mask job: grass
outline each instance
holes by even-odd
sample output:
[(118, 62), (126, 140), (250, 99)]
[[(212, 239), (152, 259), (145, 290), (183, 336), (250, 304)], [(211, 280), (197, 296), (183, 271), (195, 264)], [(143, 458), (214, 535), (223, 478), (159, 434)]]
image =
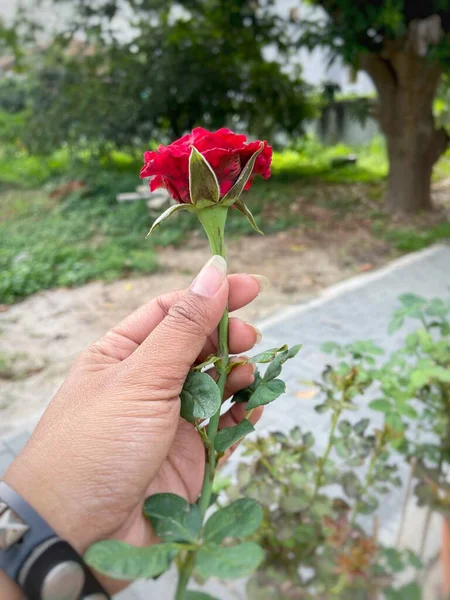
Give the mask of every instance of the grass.
[[(145, 202), (118, 204), (115, 199), (118, 193), (133, 190), (139, 182), (140, 159), (117, 151), (101, 168), (89, 169), (89, 156), (86, 152), (73, 158), (65, 148), (44, 159), (28, 155), (22, 150), (4, 150), (0, 152), (0, 197), (1, 207), (0, 238), (4, 241), (0, 250), (0, 302), (11, 303), (41, 290), (59, 286), (75, 286), (97, 279), (109, 281), (135, 273), (151, 273), (157, 270), (157, 252), (159, 247), (182, 243), (197, 226), (194, 216), (185, 214), (177, 216), (158, 230), (149, 241), (144, 239), (153, 219), (149, 216)], [(246, 198), (258, 224), (269, 234), (295, 226), (311, 227), (318, 226), (301, 207), (322, 206), (332, 213), (334, 220), (356, 215), (371, 220), (374, 234), (383, 237), (395, 248), (401, 251), (411, 251), (450, 237), (450, 223), (444, 222), (419, 228), (411, 226), (393, 226), (383, 211), (381, 201), (387, 169), (387, 160), (382, 142), (376, 138), (369, 146), (357, 150), (341, 145), (328, 148), (308, 138), (293, 149), (274, 153), (273, 176), (268, 182), (257, 180)], [(229, 235), (236, 236), (253, 233), (246, 221), (237, 211), (231, 211), (228, 226)], [(83, 181), (85, 187), (71, 192), (67, 187), (66, 197), (52, 197), (51, 190), (73, 180)], [(359, 158), (356, 165), (333, 167), (331, 161), (355, 152)], [(441, 159), (435, 175), (441, 179), (450, 176), (450, 154)]]

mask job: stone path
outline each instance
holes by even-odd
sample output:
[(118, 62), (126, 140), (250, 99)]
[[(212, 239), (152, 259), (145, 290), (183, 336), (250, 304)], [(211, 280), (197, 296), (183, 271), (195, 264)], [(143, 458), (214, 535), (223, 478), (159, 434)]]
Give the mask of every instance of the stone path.
[[(330, 340), (346, 343), (356, 340), (370, 338), (389, 353), (398, 348), (405, 334), (404, 330), (392, 336), (387, 335), (387, 325), (400, 293), (411, 292), (430, 298), (448, 296), (450, 281), (450, 246), (438, 245), (423, 251), (406, 256), (377, 271), (356, 277), (327, 289), (320, 297), (303, 305), (294, 306), (258, 324), (264, 335), (263, 346), (270, 347), (286, 343), (290, 345), (301, 342), (305, 345), (296, 361), (288, 362), (283, 375), (289, 389), (284, 399), (267, 407), (257, 433), (273, 430), (287, 430), (298, 424), (314, 432), (318, 444), (324, 446), (326, 442), (328, 426), (327, 420), (315, 412), (313, 407), (317, 399), (299, 399), (296, 395), (303, 381), (316, 379), (330, 357), (319, 350), (323, 342)], [(120, 600), (146, 600), (151, 597), (171, 600), (174, 580), (173, 574), (169, 573), (155, 583), (141, 582), (120, 595)], [(397, 532), (402, 491), (387, 498), (380, 509), (381, 535), (384, 541), (393, 540)], [(27, 431), (21, 431), (0, 441), (0, 475), (26, 441)], [(405, 543), (417, 544), (417, 521), (422, 517), (412, 505), (410, 511), (414, 526), (406, 528)], [(214, 582), (206, 588), (222, 600), (232, 600), (237, 594)], [(431, 556), (438, 546), (439, 521), (431, 523), (427, 555)], [(236, 454), (226, 469), (232, 472), (240, 458)], [(363, 405), (355, 418), (361, 418), (367, 411)], [(242, 586), (238, 586), (237, 593), (242, 599)]]

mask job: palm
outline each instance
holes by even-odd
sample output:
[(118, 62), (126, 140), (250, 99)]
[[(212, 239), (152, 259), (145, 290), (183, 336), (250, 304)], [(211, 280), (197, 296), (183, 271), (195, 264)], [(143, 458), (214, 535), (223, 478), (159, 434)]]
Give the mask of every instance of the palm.
[(195, 502), (200, 492), (203, 478), (205, 462), (205, 452), (202, 440), (193, 425), (180, 418), (175, 440), (166, 459), (162, 465), (157, 475), (148, 488), (148, 495), (168, 491), (185, 497), (191, 502)]

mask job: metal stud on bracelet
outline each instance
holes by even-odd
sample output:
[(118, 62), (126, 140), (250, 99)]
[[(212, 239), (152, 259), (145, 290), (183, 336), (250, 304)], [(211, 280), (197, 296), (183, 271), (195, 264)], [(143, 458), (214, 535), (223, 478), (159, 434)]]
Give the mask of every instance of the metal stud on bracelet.
[(42, 600), (78, 600), (85, 584), (85, 576), (83, 568), (79, 563), (70, 560), (58, 564), (51, 569), (47, 574), (42, 584), (41, 593)]
[(0, 550), (7, 550), (14, 544), (20, 541), (29, 529), (29, 526), (25, 524), (23, 520), (11, 509), (7, 507), (6, 503), (2, 502), (0, 508)]

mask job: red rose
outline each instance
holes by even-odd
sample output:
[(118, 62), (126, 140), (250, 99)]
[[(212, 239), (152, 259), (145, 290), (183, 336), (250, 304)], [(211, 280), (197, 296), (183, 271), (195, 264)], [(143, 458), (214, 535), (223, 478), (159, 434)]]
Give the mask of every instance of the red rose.
[(221, 198), (230, 190), (251, 157), (263, 144), (263, 148), (256, 160), (252, 174), (245, 186), (245, 191), (251, 187), (254, 175), (258, 174), (267, 179), (270, 175), (270, 167), (272, 156), (272, 148), (264, 141), (247, 142), (246, 136), (242, 134), (236, 134), (224, 127), (213, 133), (202, 128), (195, 128), (192, 132), (167, 146), (160, 145), (157, 151), (148, 151), (143, 154), (145, 163), (141, 170), (140, 177), (152, 177), (150, 184), (151, 191), (161, 187), (166, 188), (172, 197), (179, 203), (191, 203), (189, 191), (189, 159), (193, 145), (201, 153), (211, 166), (218, 180)]

